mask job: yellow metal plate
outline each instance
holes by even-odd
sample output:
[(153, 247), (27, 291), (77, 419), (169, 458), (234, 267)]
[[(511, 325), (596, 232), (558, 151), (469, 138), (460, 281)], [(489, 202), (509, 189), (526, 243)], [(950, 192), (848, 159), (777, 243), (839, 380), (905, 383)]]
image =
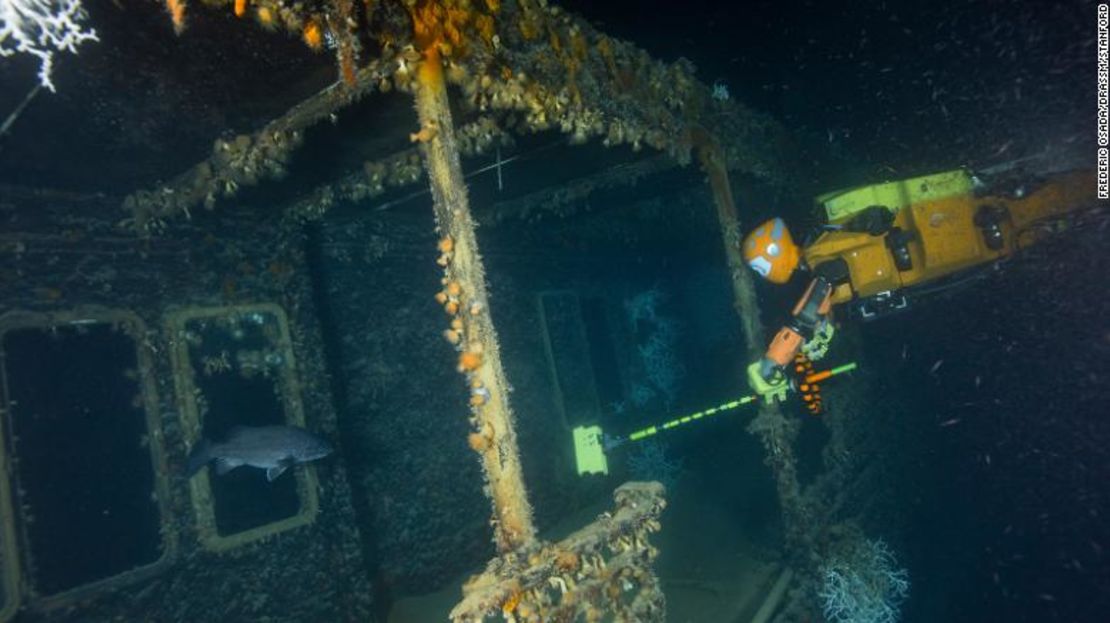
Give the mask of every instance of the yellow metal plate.
[(590, 474), (608, 474), (607, 462), (602, 441), (602, 429), (596, 425), (591, 426), (580, 426), (573, 429), (576, 463), (579, 475)]
[(877, 205), (884, 206), (896, 211), (909, 205), (925, 201), (933, 201), (956, 195), (972, 192), (973, 186), (970, 173), (962, 169), (897, 181), (876, 184), (831, 192), (817, 197), (817, 203), (823, 205), (829, 223), (841, 223), (867, 207)]

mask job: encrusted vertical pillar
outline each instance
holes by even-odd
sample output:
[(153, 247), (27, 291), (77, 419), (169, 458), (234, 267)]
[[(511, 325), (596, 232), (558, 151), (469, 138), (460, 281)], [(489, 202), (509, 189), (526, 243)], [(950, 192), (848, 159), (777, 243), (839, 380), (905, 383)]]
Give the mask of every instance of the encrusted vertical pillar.
[[(762, 356), (766, 346), (764, 329), (759, 317), (757, 298), (751, 272), (744, 263), (741, 251), (741, 230), (723, 154), (716, 140), (705, 130), (698, 128), (691, 133), (703, 168), (708, 177), (720, 223), (734, 296), (734, 307), (741, 321), (747, 348), (747, 361), (753, 361)], [(797, 478), (794, 445), (798, 431), (798, 421), (784, 417), (777, 403), (761, 402), (758, 414), (749, 425), (749, 431), (759, 436), (767, 453), (766, 462), (773, 470), (782, 509), (787, 550), (794, 555), (800, 554), (804, 549), (807, 515)]]
[(422, 129), (412, 137), (422, 143), (423, 160), (430, 181), (437, 227), (440, 234), (439, 263), (444, 269), (443, 289), (437, 296), (451, 320), (445, 335), (459, 350), (458, 369), (466, 378), (474, 428), (469, 440), (471, 447), (479, 453), (487, 481), (486, 490), (492, 501), (495, 542), (502, 553), (534, 540), (531, 512), (524, 485), (512, 415), (507, 393), (508, 387), (500, 358), (497, 337), (491, 318), (485, 279), (455, 140), (441, 58), (436, 44), (425, 45), (415, 87), (416, 108)]

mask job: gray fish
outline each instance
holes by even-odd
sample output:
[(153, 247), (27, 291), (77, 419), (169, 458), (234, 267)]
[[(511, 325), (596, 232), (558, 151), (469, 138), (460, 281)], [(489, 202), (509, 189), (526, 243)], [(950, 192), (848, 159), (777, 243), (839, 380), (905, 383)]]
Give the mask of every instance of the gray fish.
[(188, 458), (186, 477), (190, 478), (211, 461), (215, 461), (216, 472), (221, 475), (242, 465), (265, 469), (268, 481), (273, 481), (292, 465), (308, 462), (325, 457), (333, 452), (333, 448), (326, 440), (301, 428), (289, 426), (270, 426), (250, 427), (240, 426), (232, 429), (224, 441), (214, 442), (204, 439), (194, 446)]

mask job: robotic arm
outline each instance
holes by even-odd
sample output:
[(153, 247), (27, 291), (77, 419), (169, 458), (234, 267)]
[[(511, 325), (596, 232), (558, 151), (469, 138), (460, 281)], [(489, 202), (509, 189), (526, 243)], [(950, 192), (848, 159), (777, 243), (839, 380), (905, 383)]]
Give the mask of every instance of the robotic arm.
[(800, 350), (813, 360), (824, 357), (834, 333), (833, 325), (829, 317), (833, 284), (823, 276), (817, 276), (811, 283), (793, 310), (791, 321), (781, 328), (771, 341), (766, 352), (762, 358), (747, 367), (749, 386), (766, 401), (785, 400), (790, 384), (783, 370), (791, 362)]

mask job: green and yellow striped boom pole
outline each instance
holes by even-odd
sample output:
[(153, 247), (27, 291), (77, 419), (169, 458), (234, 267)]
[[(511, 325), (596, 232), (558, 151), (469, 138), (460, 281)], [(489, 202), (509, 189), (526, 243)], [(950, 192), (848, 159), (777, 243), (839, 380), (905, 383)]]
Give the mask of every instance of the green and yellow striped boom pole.
[[(573, 431), (577, 467), (579, 475), (591, 473), (608, 474), (608, 469), (605, 452), (628, 442), (640, 441), (678, 427), (700, 421), (715, 415), (732, 411), (757, 400), (759, 395), (751, 394), (706, 409), (634, 431), (624, 436), (606, 436), (598, 425), (575, 427)], [(804, 380), (808, 383), (815, 383), (857, 369), (857, 364), (852, 362), (810, 375)]]

